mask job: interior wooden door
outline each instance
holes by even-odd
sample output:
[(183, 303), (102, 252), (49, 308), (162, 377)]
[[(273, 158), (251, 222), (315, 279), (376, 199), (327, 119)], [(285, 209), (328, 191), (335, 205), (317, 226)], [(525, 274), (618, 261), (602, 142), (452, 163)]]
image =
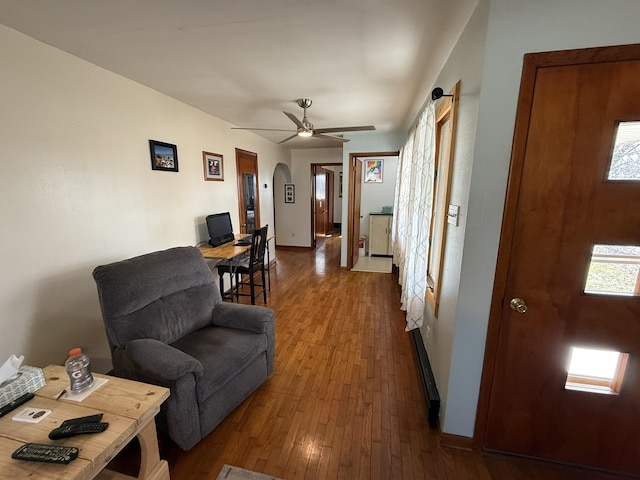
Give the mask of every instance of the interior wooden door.
[[(640, 163), (640, 71), (640, 45), (526, 55), (517, 117), (510, 177), (496, 277), (484, 373), (490, 377), (483, 442), (486, 449), (623, 472), (640, 472), (640, 301), (637, 285), (624, 292), (616, 284), (610, 292), (604, 287), (590, 287), (596, 266), (605, 258), (600, 248), (621, 251), (627, 255), (610, 254), (611, 269), (622, 263), (635, 264), (635, 281), (640, 243), (640, 175), (613, 179), (614, 162), (620, 160), (617, 148), (623, 128), (636, 126), (636, 162)], [(586, 360), (598, 359), (601, 350), (620, 352), (615, 385), (597, 386), (600, 373), (573, 378), (569, 373), (575, 347), (588, 349)], [(610, 271), (613, 283), (620, 282), (615, 270)]]
[(257, 154), (236, 148), (236, 159), (239, 211), (240, 227), (240, 233), (252, 233), (254, 229), (259, 228), (260, 226), (259, 190), (257, 181), (258, 177), (258, 165)]
[(323, 236), (326, 234), (327, 230), (328, 217), (327, 200), (327, 177), (326, 170), (321, 167), (317, 167), (315, 171), (315, 234)]

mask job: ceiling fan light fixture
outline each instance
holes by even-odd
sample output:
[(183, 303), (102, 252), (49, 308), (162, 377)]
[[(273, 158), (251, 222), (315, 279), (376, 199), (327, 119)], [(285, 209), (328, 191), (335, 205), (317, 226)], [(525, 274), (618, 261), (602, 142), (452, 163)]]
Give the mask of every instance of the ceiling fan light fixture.
[(302, 120), (292, 113), (282, 111), (296, 126), (296, 130), (287, 130), (263, 128), (243, 128), (241, 129), (255, 130), (288, 131), (294, 133), (277, 144), (281, 144), (293, 139), (297, 136), (306, 138), (313, 137), (323, 140), (330, 140), (336, 142), (345, 143), (350, 140), (345, 138), (341, 135), (326, 135), (329, 134), (357, 131), (366, 131), (375, 130), (375, 126), (371, 125), (365, 126), (357, 126), (337, 127), (321, 128), (315, 129), (313, 124), (307, 119), (307, 109), (313, 102), (309, 99), (296, 99), (297, 104), (303, 109), (303, 116)]

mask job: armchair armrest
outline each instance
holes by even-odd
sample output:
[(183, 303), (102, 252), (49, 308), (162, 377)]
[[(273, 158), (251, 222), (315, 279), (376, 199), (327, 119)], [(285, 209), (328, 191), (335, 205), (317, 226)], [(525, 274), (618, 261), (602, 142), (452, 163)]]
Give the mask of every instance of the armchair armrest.
[(212, 316), (212, 324), (225, 327), (252, 331), (258, 333), (267, 333), (273, 330), (274, 317), (274, 313), (272, 309), (266, 307), (225, 302), (221, 302), (215, 305)]
[(123, 354), (137, 372), (137, 374), (149, 378), (149, 381), (153, 380), (165, 382), (174, 382), (191, 372), (197, 377), (203, 376), (203, 367), (201, 363), (191, 356), (169, 345), (154, 339), (135, 339), (126, 344)]

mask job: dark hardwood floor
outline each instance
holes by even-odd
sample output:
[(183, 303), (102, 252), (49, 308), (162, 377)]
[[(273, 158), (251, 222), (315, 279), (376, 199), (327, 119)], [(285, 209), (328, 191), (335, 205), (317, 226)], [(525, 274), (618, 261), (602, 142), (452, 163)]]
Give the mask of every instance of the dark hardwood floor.
[[(267, 304), (276, 311), (276, 371), (268, 381), (239, 407), (213, 432), (189, 452), (184, 452), (164, 438), (160, 437), (161, 455), (169, 461), (172, 479), (215, 479), (224, 463), (269, 474), (287, 480), (318, 479), (370, 479), (379, 480), (456, 479), (501, 480), (513, 479), (588, 480), (620, 478), (568, 467), (499, 455), (492, 455), (441, 447), (438, 432), (428, 427), (415, 359), (399, 301), (400, 294), (395, 274), (348, 272), (339, 268), (340, 236), (326, 238), (317, 251), (279, 249), (271, 270), (272, 289)], [(114, 464), (116, 469), (135, 469), (137, 450), (135, 445), (124, 450)]]

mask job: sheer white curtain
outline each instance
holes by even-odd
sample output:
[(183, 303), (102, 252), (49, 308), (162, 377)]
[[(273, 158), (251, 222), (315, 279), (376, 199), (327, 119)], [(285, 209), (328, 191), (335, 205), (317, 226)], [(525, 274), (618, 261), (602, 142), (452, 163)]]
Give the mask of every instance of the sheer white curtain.
[(429, 246), (429, 230), (431, 219), (433, 196), (435, 153), (435, 107), (432, 101), (420, 116), (418, 123), (411, 133), (400, 154), (394, 204), (394, 215), (392, 236), (393, 246), (393, 262), (399, 267), (399, 282), (402, 286), (401, 309), (406, 312), (407, 331), (421, 327), (423, 320), (427, 282), (427, 265)]

